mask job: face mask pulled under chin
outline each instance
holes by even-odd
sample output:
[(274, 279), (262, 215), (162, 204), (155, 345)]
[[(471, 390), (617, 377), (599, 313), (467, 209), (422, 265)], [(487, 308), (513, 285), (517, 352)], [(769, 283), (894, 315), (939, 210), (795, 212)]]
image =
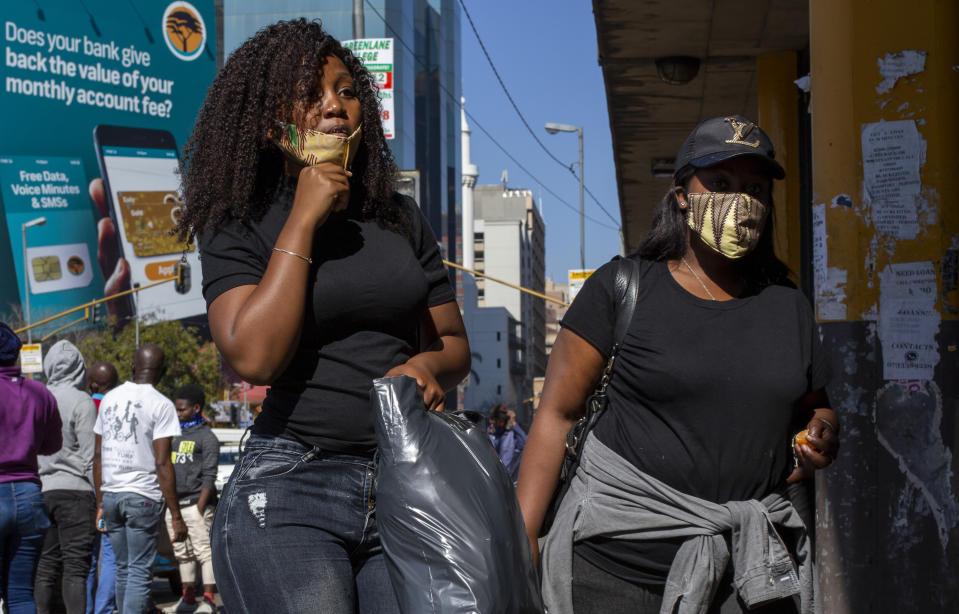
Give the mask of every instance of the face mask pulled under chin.
[(347, 137), (301, 128), (293, 124), (279, 122), (281, 129), (280, 137), (274, 141), (287, 155), (295, 161), (306, 166), (311, 166), (324, 162), (333, 162), (346, 169), (350, 167), (361, 144), (362, 126), (358, 126), (352, 134)]
[(734, 260), (742, 258), (754, 249), (758, 243), (768, 212), (767, 206), (754, 197), (744, 193), (707, 192), (686, 194), (689, 208), (687, 219), (689, 227), (711, 248), (725, 257)]

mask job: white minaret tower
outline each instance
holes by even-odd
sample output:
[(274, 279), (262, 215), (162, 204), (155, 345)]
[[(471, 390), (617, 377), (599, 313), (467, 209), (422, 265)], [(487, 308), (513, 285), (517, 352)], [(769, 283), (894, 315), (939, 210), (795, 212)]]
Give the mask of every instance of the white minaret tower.
[(462, 211), (461, 215), (462, 227), (462, 237), (463, 267), (473, 270), (474, 265), (474, 189), (478, 175), (478, 167), (470, 162), (470, 138), (471, 132), (466, 121), (465, 106), (465, 98), (461, 98), (461, 139), (462, 161)]

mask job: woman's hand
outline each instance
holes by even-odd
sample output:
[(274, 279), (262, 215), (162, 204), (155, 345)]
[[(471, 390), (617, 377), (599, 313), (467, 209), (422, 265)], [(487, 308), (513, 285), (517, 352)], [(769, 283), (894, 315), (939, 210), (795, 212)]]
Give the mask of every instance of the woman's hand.
[(799, 462), (798, 466), (789, 477), (787, 481), (791, 483), (813, 475), (815, 471), (828, 467), (835, 459), (838, 453), (840, 441), (838, 431), (838, 421), (833, 410), (826, 408), (818, 408), (806, 426), (806, 443), (794, 443), (794, 453)]
[(427, 409), (441, 411), (445, 409), (445, 390), (452, 390), (468, 374), (470, 366), (470, 353), (464, 324), (456, 301), (451, 301), (426, 309), (420, 316), (420, 352), (408, 359), (406, 363), (394, 367), (387, 373), (386, 377), (406, 375), (415, 379), (423, 396), (424, 403)]
[(304, 167), (299, 174), (291, 217), (295, 215), (301, 221), (315, 229), (323, 225), (331, 213), (345, 209), (349, 202), (350, 190), (349, 179), (353, 176), (351, 172), (332, 162), (324, 162), (316, 165)]
[(404, 375), (415, 379), (423, 398), (425, 406), (429, 410), (440, 411), (445, 411), (445, 405), (446, 395), (442, 388), (434, 376), (424, 367), (408, 361), (408, 362), (393, 368), (384, 377), (391, 377)]

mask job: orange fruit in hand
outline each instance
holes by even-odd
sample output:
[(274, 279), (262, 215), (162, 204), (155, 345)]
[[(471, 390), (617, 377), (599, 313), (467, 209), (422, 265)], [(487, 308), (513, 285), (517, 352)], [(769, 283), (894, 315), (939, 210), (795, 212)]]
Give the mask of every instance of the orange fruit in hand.
[(809, 430), (801, 430), (795, 437), (795, 443), (799, 445), (808, 445), (807, 435)]

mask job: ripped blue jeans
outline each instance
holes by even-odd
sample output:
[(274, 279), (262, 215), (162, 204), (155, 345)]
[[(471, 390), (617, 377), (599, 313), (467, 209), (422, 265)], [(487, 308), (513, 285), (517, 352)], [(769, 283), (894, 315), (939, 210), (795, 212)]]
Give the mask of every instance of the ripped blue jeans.
[(376, 525), (374, 492), (375, 464), (370, 458), (313, 449), (297, 442), (274, 437), (251, 435), (218, 503), (211, 533), (214, 572), (226, 611), (237, 614), (322, 612), (326, 614), (399, 614), (399, 608), (391, 585)]

